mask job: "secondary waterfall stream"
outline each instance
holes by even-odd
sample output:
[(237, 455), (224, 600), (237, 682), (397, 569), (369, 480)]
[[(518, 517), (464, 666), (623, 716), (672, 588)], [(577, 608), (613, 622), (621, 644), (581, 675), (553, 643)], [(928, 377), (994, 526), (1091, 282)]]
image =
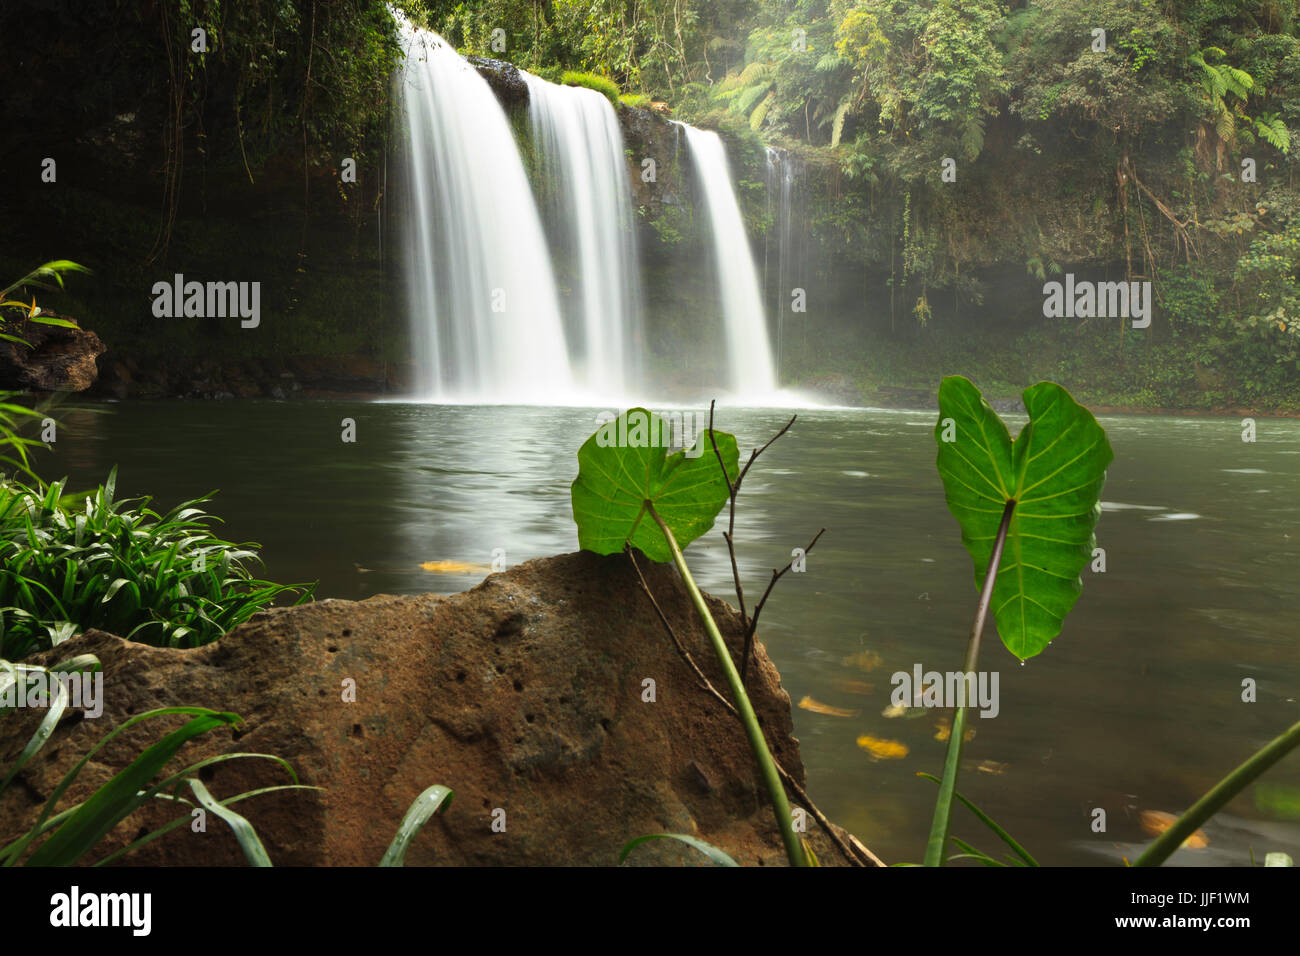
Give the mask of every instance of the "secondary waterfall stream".
[[(545, 404), (618, 404), (673, 397), (657, 387), (648, 364), (651, 318), (643, 313), (631, 175), (617, 114), (608, 98), (590, 89), (556, 85), (521, 72), (529, 92), (528, 120), (541, 212), (508, 116), (486, 80), (443, 39), (402, 21), (405, 61), (399, 90), (406, 126), (407, 194), (404, 253), (418, 400), (441, 402)], [(731, 179), (725, 150), (719, 135), (682, 125), (701, 202), (696, 218), (707, 225), (712, 253), (708, 284), (717, 291), (726, 356), (717, 379), (703, 384), (734, 401), (765, 405), (776, 396), (776, 376), (758, 276)], [(706, 330), (714, 319), (702, 308)]]
[(731, 380), (728, 387), (741, 398), (761, 400), (777, 390), (776, 376), (755, 265), (732, 184), (725, 149), (719, 135), (684, 125), (692, 162), (704, 193), (706, 210), (711, 225), (713, 246), (723, 308)]
[(573, 292), (567, 327), (580, 382), (598, 395), (623, 396), (635, 391), (642, 374), (636, 357), (643, 352), (641, 321), (641, 291), (633, 222), (633, 207), (621, 129), (610, 101), (597, 91), (579, 87), (557, 85), (525, 73), (529, 94), (529, 114), (540, 172), (551, 189), (543, 202), (555, 244), (571, 264)]

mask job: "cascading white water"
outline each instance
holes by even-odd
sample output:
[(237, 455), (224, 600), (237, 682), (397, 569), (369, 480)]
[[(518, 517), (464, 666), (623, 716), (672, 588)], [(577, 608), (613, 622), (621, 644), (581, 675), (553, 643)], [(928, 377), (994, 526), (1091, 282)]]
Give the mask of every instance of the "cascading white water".
[(444, 40), (399, 18), (405, 57), (401, 94), (409, 129), (408, 287), (421, 398), (461, 401), (559, 403), (569, 400), (575, 389), (548, 250), (533, 197), (507, 118), (487, 82)]
[(569, 268), (573, 292), (569, 307), (569, 342), (582, 354), (576, 370), (580, 383), (594, 393), (611, 397), (633, 394), (640, 382), (640, 358), (644, 353), (641, 319), (641, 293), (632, 214), (633, 204), (622, 134), (617, 115), (606, 97), (588, 88), (556, 85), (523, 72), (529, 91), (529, 115), (542, 181), (546, 186), (547, 223), (553, 225), (553, 247)]
[[(794, 288), (805, 288), (807, 225), (802, 189), (804, 162), (783, 149), (768, 146), (766, 151), (767, 165), (767, 194), (768, 212), (773, 224), (765, 239), (764, 284), (771, 295), (777, 322), (775, 342), (776, 367), (778, 378), (781, 372), (787, 304)], [(800, 325), (806, 337), (806, 321)], [(796, 196), (797, 185), (800, 194)]]
[(683, 126), (692, 160), (704, 196), (712, 231), (713, 245), (722, 301), (731, 380), (729, 386), (739, 399), (762, 399), (770, 397), (777, 387), (776, 376), (755, 265), (732, 184), (724, 145), (716, 133)]

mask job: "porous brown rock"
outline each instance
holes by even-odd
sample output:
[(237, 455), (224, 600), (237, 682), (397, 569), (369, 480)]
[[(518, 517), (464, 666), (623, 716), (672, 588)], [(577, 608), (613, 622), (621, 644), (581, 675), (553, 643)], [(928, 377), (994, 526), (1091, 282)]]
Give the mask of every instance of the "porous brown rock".
[[(150, 647), (93, 630), (33, 659), (49, 665), (77, 654), (96, 654), (104, 666), (104, 713), (97, 719), (64, 719), (42, 752), (0, 797), (0, 840), (6, 842), (29, 825), (64, 773), (112, 727), (153, 707), (195, 705), (236, 712), (245, 720), (239, 732), (212, 732), (186, 745), (171, 769), (214, 755), (235, 752), (271, 753), (287, 759), (304, 783), (326, 789), (259, 795), (234, 806), (254, 824), (276, 865), (376, 865), (412, 800), (435, 782), (455, 790), (453, 805), (430, 822), (411, 844), (406, 865), (613, 865), (625, 841), (646, 833), (677, 832), (699, 835), (746, 865), (785, 865), (781, 842), (742, 727), (700, 684), (672, 646), (626, 555), (603, 557), (584, 552), (526, 562), (457, 595), (379, 596), (359, 602), (332, 600), (263, 612), (216, 643), (190, 651)], [(787, 695), (760, 642), (748, 681), (752, 701), (777, 760), (802, 784), (804, 775)], [(183, 826), (124, 858), (133, 865), (243, 865), (243, 856), (225, 825), (210, 817), (204, 834)], [(639, 559), (650, 588), (687, 649), (718, 688), (726, 685), (676, 570)], [(184, 718), (164, 717), (132, 726), (92, 759), (60, 807), (83, 798)], [(284, 771), (266, 760), (240, 759), (210, 767), (201, 777), (217, 798), (288, 781)], [(111, 833), (90, 862), (178, 815), (175, 807), (158, 805), (140, 811)], [(0, 768), (11, 765), (40, 716), (32, 710), (0, 725)], [(703, 857), (673, 841), (657, 840), (634, 851), (634, 862), (703, 864)], [(733, 650), (741, 645), (740, 616), (724, 602), (708, 598), (714, 615)], [(808, 840), (824, 866), (844, 860), (810, 818)], [(504, 811), (505, 832), (492, 830), (497, 809)], [(355, 703), (343, 698), (355, 681)]]

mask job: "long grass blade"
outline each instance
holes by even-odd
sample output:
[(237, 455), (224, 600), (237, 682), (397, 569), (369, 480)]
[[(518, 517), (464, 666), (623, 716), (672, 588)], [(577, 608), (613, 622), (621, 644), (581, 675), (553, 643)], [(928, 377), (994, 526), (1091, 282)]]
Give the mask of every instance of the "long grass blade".
[(454, 792), (443, 785), (433, 785), (426, 789), (412, 804), (405, 815), (392, 842), (379, 863), (381, 867), (403, 867), (406, 852), (413, 838), (433, 815), (441, 810), (446, 811), (454, 798)]

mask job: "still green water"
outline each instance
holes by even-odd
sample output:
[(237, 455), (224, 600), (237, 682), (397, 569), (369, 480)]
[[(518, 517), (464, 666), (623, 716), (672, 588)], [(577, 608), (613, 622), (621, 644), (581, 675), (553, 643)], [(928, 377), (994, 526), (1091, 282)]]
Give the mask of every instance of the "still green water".
[[(1259, 419), (1257, 442), (1244, 443), (1239, 419), (1103, 417), (1117, 456), (1107, 479), (1097, 543), (1106, 551), (1106, 573), (1084, 572), (1084, 593), (1054, 645), (1022, 667), (988, 629), (980, 667), (1000, 673), (1000, 714), (991, 720), (969, 715), (977, 734), (965, 748), (961, 789), (1046, 864), (1116, 864), (1144, 844), (1141, 811), (1180, 812), (1233, 766), (1300, 717), (1300, 421)], [(286, 582), (317, 580), (319, 598), (464, 590), (484, 576), (422, 571), (423, 561), (456, 561), (488, 566), (499, 548), (509, 565), (578, 547), (568, 499), (579, 445), (595, 428), (594, 409), (340, 403), (127, 403), (66, 415), (53, 454), (38, 459), (40, 473), (90, 486), (119, 464), (119, 497), (149, 494), (163, 507), (220, 488), (211, 509), (224, 518), (223, 537), (263, 542), (268, 578)], [(960, 669), (977, 594), (972, 565), (945, 505), (934, 463), (933, 412), (808, 410), (749, 474), (738, 509), (737, 542), (750, 607), (771, 574), (825, 526), (804, 573), (786, 575), (764, 613), (760, 633), (794, 703), (806, 697), (852, 716), (794, 710), (812, 799), (889, 862), (921, 860), (936, 788), (916, 772), (940, 773), (946, 744), (935, 738), (946, 711), (887, 717), (893, 672)], [(1300, 755), (1292, 755), (1210, 822), (1206, 849), (1179, 851), (1173, 863), (1239, 865), (1279, 849), (1300, 858)], [(701, 586), (735, 603), (725, 545), (716, 529), (686, 551)], [(719, 409), (717, 425), (738, 435), (743, 460), (789, 417), (772, 410)], [(960, 808), (952, 832), (996, 852), (996, 840)], [(876, 760), (856, 742), (862, 735), (904, 744), (906, 757)], [(356, 420), (356, 443), (341, 441), (343, 418)], [(1257, 686), (1255, 703), (1241, 701), (1246, 677)], [(1095, 810), (1105, 810), (1105, 832), (1094, 832)]]

